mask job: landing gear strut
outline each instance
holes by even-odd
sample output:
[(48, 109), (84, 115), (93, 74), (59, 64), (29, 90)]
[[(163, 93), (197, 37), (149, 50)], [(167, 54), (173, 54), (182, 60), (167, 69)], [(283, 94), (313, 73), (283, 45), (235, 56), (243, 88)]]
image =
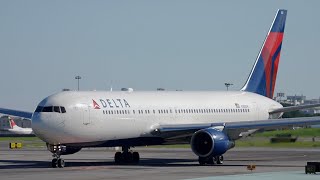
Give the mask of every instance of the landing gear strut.
[(207, 157), (199, 157), (199, 159), (198, 160), (200, 165), (207, 165), (205, 164), (210, 165), (219, 164), (223, 164), (223, 156), (221, 155), (222, 156)]
[(116, 152), (114, 158), (116, 164), (122, 164), (131, 163), (138, 164), (140, 159), (139, 153), (137, 152), (135, 152), (129, 151), (130, 147), (123, 146), (122, 148), (122, 152)]
[(51, 167), (54, 168), (63, 168), (65, 166), (65, 162), (64, 159), (60, 158), (61, 154), (61, 153), (65, 147), (60, 145), (50, 145), (48, 144), (47, 146), (48, 150), (52, 152), (53, 154), (52, 156), (53, 158), (51, 162)]

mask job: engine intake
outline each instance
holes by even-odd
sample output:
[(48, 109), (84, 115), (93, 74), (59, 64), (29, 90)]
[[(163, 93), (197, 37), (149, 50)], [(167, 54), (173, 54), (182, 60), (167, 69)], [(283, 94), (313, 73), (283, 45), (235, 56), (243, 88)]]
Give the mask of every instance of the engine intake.
[(217, 130), (213, 128), (206, 128), (208, 129), (203, 129), (198, 131), (192, 136), (191, 141), (191, 146), (192, 150), (197, 156), (201, 157), (218, 156), (223, 154), (228, 150), (234, 147), (235, 145), (234, 141), (230, 141), (228, 137), (224, 132)]

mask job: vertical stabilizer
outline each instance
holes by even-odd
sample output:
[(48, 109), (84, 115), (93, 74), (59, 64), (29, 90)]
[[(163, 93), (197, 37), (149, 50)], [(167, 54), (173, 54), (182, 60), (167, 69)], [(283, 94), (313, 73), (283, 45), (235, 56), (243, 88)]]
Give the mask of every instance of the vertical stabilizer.
[(270, 29), (265, 40), (250, 74), (244, 86), (241, 90), (256, 93), (273, 99), (274, 90), (277, 76), (278, 66), (280, 59), (280, 55), (285, 25), (287, 10), (279, 9), (277, 13)]

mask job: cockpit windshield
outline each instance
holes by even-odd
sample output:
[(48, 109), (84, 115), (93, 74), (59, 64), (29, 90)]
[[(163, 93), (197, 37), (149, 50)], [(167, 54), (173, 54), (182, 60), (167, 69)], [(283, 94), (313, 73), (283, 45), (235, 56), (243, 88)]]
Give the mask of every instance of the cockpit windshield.
[(53, 112), (62, 113), (66, 113), (66, 111), (65, 107), (61, 106), (38, 106), (35, 111), (36, 112)]

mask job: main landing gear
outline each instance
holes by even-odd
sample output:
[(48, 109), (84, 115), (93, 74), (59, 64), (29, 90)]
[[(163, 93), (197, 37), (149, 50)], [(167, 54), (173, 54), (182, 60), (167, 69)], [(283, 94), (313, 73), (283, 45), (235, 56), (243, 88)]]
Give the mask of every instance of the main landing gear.
[(200, 165), (210, 165), (219, 164), (223, 164), (223, 156), (221, 155), (222, 156), (207, 157), (199, 157), (199, 159), (198, 160)]
[(61, 154), (61, 153), (65, 147), (60, 145), (47, 145), (48, 150), (52, 152), (53, 154), (53, 158), (51, 162), (51, 167), (54, 168), (63, 168), (65, 166), (65, 162), (64, 159), (60, 158)]
[(123, 146), (122, 148), (122, 152), (116, 152), (114, 158), (116, 164), (125, 164), (129, 163), (138, 164), (140, 159), (139, 153), (137, 152), (135, 152), (129, 151), (130, 147), (127, 147)]

